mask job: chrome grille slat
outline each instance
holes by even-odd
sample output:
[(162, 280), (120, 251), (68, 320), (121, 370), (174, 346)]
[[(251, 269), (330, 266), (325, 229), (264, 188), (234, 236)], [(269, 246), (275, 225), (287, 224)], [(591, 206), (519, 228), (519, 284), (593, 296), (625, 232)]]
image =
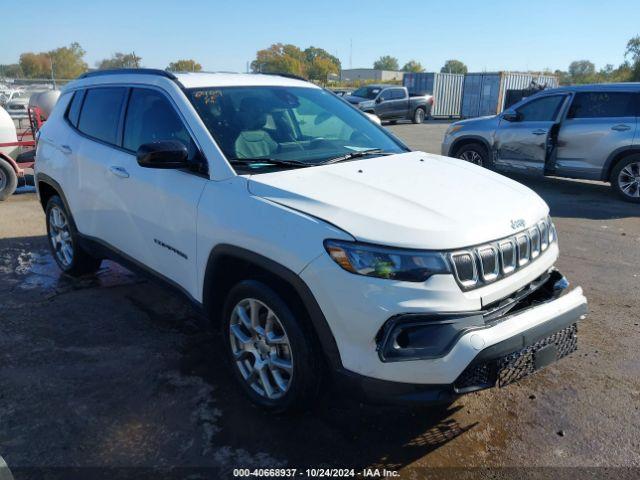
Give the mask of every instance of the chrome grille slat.
[(465, 290), (474, 289), (498, 280), (517, 271), (537, 259), (558, 238), (550, 218), (537, 223), (528, 229), (517, 233), (509, 237), (472, 248), (464, 249), (449, 254), (449, 259), (453, 267), (453, 273), (459, 285)]

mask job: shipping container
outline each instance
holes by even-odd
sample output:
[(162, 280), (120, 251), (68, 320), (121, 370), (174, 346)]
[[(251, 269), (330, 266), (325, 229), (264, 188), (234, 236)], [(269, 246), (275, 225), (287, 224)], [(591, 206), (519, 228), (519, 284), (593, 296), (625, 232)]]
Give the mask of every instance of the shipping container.
[(465, 118), (494, 115), (503, 111), (506, 105), (512, 105), (514, 99), (520, 99), (540, 88), (556, 88), (558, 84), (557, 77), (550, 75), (543, 75), (527, 73), (498, 72), (496, 73), (470, 73), (465, 76), (462, 99), (461, 116)]
[(436, 73), (406, 73), (403, 79), (403, 84), (408, 90), (410, 94), (419, 95), (429, 94), (434, 96), (434, 105), (431, 114), (434, 117), (459, 118), (461, 114), (462, 91), (464, 79), (464, 75), (460, 74)]

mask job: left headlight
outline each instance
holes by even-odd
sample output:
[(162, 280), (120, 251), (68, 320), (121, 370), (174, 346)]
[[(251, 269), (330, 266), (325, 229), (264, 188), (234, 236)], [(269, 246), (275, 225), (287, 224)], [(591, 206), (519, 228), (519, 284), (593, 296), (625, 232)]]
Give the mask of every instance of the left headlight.
[(450, 135), (462, 129), (463, 127), (463, 125), (459, 125), (453, 124), (446, 130), (445, 135), (446, 136)]
[(324, 245), (327, 252), (334, 261), (345, 270), (355, 274), (402, 281), (423, 282), (432, 275), (450, 273), (450, 269), (445, 257), (442, 253), (438, 252), (400, 249), (338, 240), (325, 240)]

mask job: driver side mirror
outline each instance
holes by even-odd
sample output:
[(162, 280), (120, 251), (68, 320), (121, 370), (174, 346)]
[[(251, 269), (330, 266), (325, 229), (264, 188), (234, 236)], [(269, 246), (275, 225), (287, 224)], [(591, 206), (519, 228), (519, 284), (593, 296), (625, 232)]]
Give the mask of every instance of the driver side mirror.
[(517, 122), (521, 120), (520, 114), (516, 111), (512, 109), (508, 109), (502, 113), (502, 118), (507, 121), (512, 122)]
[(378, 104), (382, 102), (383, 100), (381, 96), (380, 96), (376, 98), (375, 103)]
[(185, 145), (181, 142), (173, 140), (168, 141), (159, 141), (143, 144), (138, 149), (136, 155), (138, 164), (143, 167), (148, 168), (171, 169), (178, 169), (190, 167), (188, 160), (188, 151)]

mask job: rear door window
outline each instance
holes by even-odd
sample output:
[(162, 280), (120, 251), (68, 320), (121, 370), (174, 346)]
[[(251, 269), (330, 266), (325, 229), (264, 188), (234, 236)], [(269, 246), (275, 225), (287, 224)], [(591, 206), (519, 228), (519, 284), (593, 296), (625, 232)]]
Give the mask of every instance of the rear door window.
[(122, 106), (126, 91), (125, 87), (107, 87), (103, 88), (95, 88), (87, 90), (80, 115), (78, 125), (78, 129), (83, 133), (104, 142), (116, 145), (118, 145), (117, 136)]
[(523, 105), (517, 110), (521, 118), (521, 121), (555, 121), (565, 97), (564, 95), (555, 95), (553, 96), (547, 96), (535, 99)]
[(126, 114), (124, 130), (123, 148), (135, 152), (143, 144), (159, 141), (177, 140), (184, 144), (192, 157), (197, 151), (189, 133), (181, 119), (174, 108), (163, 94), (155, 90), (139, 88), (134, 88), (131, 93)]
[(600, 118), (623, 117), (631, 117), (636, 116), (636, 94), (631, 92), (580, 92), (575, 94), (573, 101), (568, 113), (567, 118), (573, 119), (584, 118)]
[(393, 98), (396, 99), (404, 99), (405, 97), (405, 91), (402, 89), (395, 89)]

